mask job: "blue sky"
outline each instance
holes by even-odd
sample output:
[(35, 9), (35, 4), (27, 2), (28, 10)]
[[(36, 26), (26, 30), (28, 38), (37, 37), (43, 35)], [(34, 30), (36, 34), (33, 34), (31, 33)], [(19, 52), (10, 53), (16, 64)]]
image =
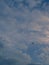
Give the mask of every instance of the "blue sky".
[[(49, 0), (0, 0), (0, 65), (27, 65), (31, 64), (29, 65), (34, 64), (49, 65)], [(33, 42), (34, 44), (31, 43)]]

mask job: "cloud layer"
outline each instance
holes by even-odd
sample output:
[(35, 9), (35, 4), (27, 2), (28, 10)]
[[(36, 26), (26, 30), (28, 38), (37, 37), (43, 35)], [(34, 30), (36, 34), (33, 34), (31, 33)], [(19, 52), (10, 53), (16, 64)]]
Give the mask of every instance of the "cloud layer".
[[(47, 45), (48, 44), (49, 46), (49, 14), (48, 16), (49, 7), (48, 9), (49, 5), (48, 6), (49, 2), (48, 0), (47, 1), (45, 0), (39, 0), (41, 1), (37, 0), (0, 0), (0, 42), (1, 40), (0, 45), (1, 50), (0, 51), (1, 51), (0, 54), (1, 59), (0, 60), (0, 64), (5, 63), (7, 65), (12, 62), (16, 64), (14, 65), (21, 65), (19, 64), (23, 65), (28, 64), (32, 62), (32, 60), (34, 60), (29, 53), (30, 53), (30, 50), (28, 54), (29, 45), (30, 47), (32, 42), (33, 42), (37, 43), (34, 45), (36, 46), (36, 44), (38, 45), (42, 44), (46, 45), (45, 44)], [(48, 54), (47, 49), (46, 51), (47, 55), (45, 54), (44, 47), (40, 50), (43, 50), (39, 56), (37, 55), (40, 59), (41, 57), (42, 56), (44, 60), (44, 57), (41, 55), (46, 55), (44, 56), (48, 59), (49, 59), (49, 57), (46, 57), (49, 53)], [(39, 52), (39, 51), (35, 49), (34, 51), (33, 49), (33, 53), (35, 51)], [(47, 61), (45, 59), (44, 62), (46, 61), (46, 63), (48, 63), (48, 60)], [(48, 47), (46, 46), (45, 48), (45, 49)], [(41, 48), (40, 46), (39, 50)], [(10, 58), (11, 62), (9, 60)], [(6, 62), (7, 60), (7, 64)], [(42, 64), (42, 61), (41, 62)]]

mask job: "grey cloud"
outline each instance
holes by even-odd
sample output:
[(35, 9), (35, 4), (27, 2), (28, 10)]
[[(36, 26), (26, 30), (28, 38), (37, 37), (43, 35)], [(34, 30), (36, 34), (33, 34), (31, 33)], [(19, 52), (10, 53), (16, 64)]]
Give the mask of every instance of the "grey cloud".
[[(23, 4), (21, 0), (20, 2), (17, 0), (18, 1), (14, 0), (16, 1), (12, 0), (10, 1), (10, 0), (4, 0), (5, 2), (6, 1), (6, 2), (6, 3), (6, 5), (4, 1), (2, 0), (1, 6), (2, 4), (3, 6), (3, 8), (1, 10), (2, 13), (0, 17), (0, 38), (1, 36), (4, 41), (3, 42), (5, 46), (3, 51), (0, 52), (5, 54), (2, 55), (6, 56), (6, 58), (12, 57), (10, 58), (14, 57), (12, 58), (16, 58), (21, 62), (17, 62), (22, 64), (22, 62), (26, 63), (30, 63), (31, 61), (30, 55), (29, 57), (27, 53), (20, 52), (22, 49), (22, 51), (26, 50), (27, 52), (28, 46), (29, 44), (33, 42), (31, 41), (37, 41), (35, 40), (39, 41), (39, 45), (40, 43), (44, 44), (42, 43), (46, 44), (45, 43), (47, 44), (49, 42), (49, 38), (45, 36), (49, 35), (49, 34), (45, 32), (49, 30), (48, 29), (49, 27), (48, 28), (47, 25), (48, 23), (48, 27), (49, 25), (48, 22), (49, 24), (49, 17), (45, 14), (44, 14), (40, 11), (39, 10), (35, 10), (32, 12), (28, 11), (28, 10), (36, 5), (35, 1), (33, 0), (29, 1), (31, 0), (25, 0), (25, 3), (23, 0)], [(18, 7), (18, 10), (17, 8), (13, 6), (13, 2), (11, 2), (12, 1), (13, 1), (17, 3), (17, 1), (21, 4), (18, 6), (19, 5), (14, 5)], [(31, 4), (33, 1), (34, 4), (33, 5)], [(19, 57), (18, 58), (16, 57), (18, 54)], [(20, 12), (21, 7), (22, 9)], [(39, 4), (41, 3), (39, 2), (38, 2)], [(28, 5), (29, 2), (29, 7)], [(7, 1), (8, 1), (9, 1), (8, 3)], [(0, 46), (2, 46), (1, 44)]]
[(7, 0), (4, 0), (5, 2), (10, 8), (14, 8), (14, 7), (21, 10), (26, 9), (30, 10), (28, 11), (33, 11), (35, 9), (41, 9), (42, 7), (41, 3), (40, 5), (41, 1), (42, 0), (38, 1), (40, 0), (35, 1), (37, 0), (9, 0), (11, 1)]
[(49, 58), (49, 46), (44, 47), (46, 48), (42, 48), (42, 53), (38, 56), (41, 62), (41, 64), (45, 65), (44, 64), (46, 65), (47, 64), (49, 64), (49, 60), (48, 62)]

